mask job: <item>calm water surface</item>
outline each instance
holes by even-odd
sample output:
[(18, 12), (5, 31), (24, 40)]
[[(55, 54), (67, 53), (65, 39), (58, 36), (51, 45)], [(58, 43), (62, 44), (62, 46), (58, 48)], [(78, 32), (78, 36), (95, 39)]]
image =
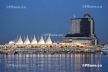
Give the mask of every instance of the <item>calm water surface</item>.
[[(24, 55), (0, 55), (0, 72), (108, 72), (108, 57), (107, 55), (95, 54), (53, 54), (55, 55), (47, 54), (24, 54), (26, 55), (22, 54)], [(86, 64), (97, 65), (92, 67), (88, 66), (82, 66), (84, 65)], [(98, 65), (102, 65), (102, 67), (98, 67)]]

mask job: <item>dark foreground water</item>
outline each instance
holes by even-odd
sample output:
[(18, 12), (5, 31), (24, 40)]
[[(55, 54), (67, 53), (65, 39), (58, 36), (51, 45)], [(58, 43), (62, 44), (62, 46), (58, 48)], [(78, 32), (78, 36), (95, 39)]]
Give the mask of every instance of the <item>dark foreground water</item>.
[(0, 55), (0, 72), (108, 72), (108, 57), (107, 55), (95, 54), (53, 54), (55, 55), (47, 54), (28, 54), (24, 55)]

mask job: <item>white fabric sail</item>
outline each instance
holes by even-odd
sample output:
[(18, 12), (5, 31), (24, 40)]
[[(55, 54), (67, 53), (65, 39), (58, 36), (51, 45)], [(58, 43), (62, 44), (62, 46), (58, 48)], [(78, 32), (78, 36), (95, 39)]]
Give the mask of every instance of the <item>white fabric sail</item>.
[(30, 44), (30, 41), (28, 36), (28, 34), (24, 43), (25, 44)]
[(39, 44), (45, 44), (45, 42), (43, 38), (43, 37), (42, 35), (38, 43)]
[(34, 34), (33, 41), (32, 39), (31, 44), (37, 44), (37, 41), (35, 36)]
[(9, 43), (9, 45), (14, 44), (16, 43), (13, 41), (9, 41), (8, 45)]
[(46, 44), (52, 44), (52, 41), (50, 35), (49, 35), (46, 41)]
[(16, 44), (20, 45), (18, 44), (23, 44), (23, 39), (22, 41), (21, 35), (16, 43)]

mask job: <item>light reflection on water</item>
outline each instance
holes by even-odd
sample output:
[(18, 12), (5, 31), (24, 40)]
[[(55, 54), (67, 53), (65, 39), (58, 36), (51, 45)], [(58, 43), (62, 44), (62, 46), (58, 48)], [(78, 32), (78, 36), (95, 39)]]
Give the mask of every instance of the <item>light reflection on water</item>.
[(87, 54), (53, 54), (55, 55), (47, 54), (28, 54), (24, 55), (25, 54), (21, 55), (0, 55), (0, 72), (103, 72), (102, 69), (102, 67), (82, 67), (82, 64), (102, 64), (101, 61), (102, 63), (102, 58), (101, 56), (103, 55)]

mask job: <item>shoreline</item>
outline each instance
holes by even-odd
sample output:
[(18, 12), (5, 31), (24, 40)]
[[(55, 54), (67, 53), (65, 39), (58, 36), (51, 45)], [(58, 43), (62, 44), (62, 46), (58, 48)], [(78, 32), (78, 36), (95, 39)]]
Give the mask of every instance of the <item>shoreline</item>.
[(78, 53), (86, 53), (84, 54), (89, 53), (98, 54), (102, 53), (102, 50), (98, 48), (77, 48), (73, 47), (75, 48), (4, 48), (0, 49), (0, 54), (8, 54), (6, 55), (11, 54), (65, 54)]

